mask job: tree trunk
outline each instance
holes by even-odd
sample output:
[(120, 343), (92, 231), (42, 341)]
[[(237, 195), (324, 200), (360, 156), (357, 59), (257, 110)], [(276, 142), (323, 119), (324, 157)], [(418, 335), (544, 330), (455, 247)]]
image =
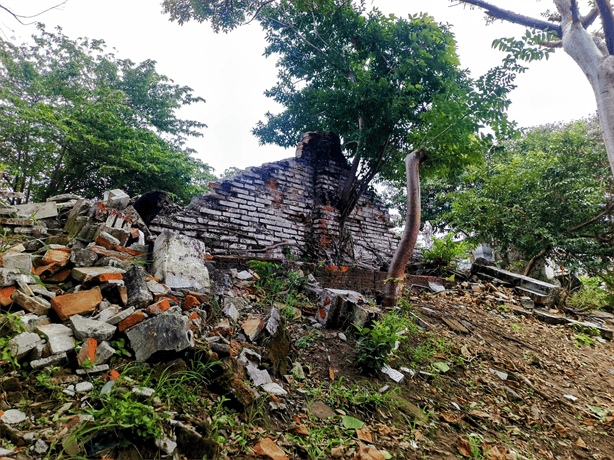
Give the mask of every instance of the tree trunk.
[(407, 187), (407, 212), (403, 234), (389, 268), (387, 277), (389, 281), (385, 284), (384, 291), (384, 306), (394, 306), (403, 289), (403, 280), (405, 268), (411, 257), (417, 240), (420, 224), (421, 202), (419, 171), (420, 164), (427, 158), (422, 150), (416, 150), (405, 157)]

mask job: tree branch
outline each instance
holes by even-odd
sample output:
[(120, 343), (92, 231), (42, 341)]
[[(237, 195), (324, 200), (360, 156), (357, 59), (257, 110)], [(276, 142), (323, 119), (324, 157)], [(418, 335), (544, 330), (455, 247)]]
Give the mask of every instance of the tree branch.
[(602, 218), (604, 216), (609, 214), (614, 208), (614, 203), (610, 203), (601, 213), (585, 222), (569, 229), (569, 233), (573, 233), (581, 229), (586, 227)]
[(598, 16), (599, 11), (598, 7), (594, 7), (588, 14), (581, 18), (580, 22), (581, 22), (582, 26), (586, 29), (593, 23)]
[(581, 22), (580, 21), (580, 16), (578, 8), (577, 1), (575, 0), (570, 0), (570, 8), (572, 15), (572, 23), (576, 24)]
[(609, 1), (601, 0), (596, 0), (597, 7), (598, 7), (602, 22), (605, 36), (605, 40), (609, 56), (610, 55), (614, 55), (614, 19), (611, 6)]
[(0, 4), (0, 9), (3, 9), (16, 19), (19, 23), (23, 25), (28, 25), (33, 23), (26, 23), (22, 22), (20, 18), (29, 19), (39, 16), (50, 10), (57, 8), (62, 5), (66, 3), (68, 0), (64, 0), (64, 1), (58, 4), (38, 13), (30, 16), (20, 15), (15, 13), (6, 7)]
[(519, 14), (512, 11), (506, 10), (481, 0), (466, 0), (465, 2), (484, 9), (486, 14), (492, 18), (499, 19), (520, 25), (545, 31), (551, 31), (556, 33), (559, 38), (562, 37), (562, 28), (558, 25), (554, 25), (549, 22)]

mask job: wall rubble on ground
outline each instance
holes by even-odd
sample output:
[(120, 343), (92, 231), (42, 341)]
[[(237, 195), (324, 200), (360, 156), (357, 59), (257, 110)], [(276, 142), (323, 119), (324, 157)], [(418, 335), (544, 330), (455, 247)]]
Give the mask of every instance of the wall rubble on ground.
[[(329, 261), (333, 259), (339, 230), (338, 190), (349, 174), (349, 166), (341, 151), (338, 137), (329, 133), (306, 133), (297, 149), (296, 157), (247, 169), (226, 180), (210, 184), (212, 191), (194, 198), (187, 208), (166, 204), (160, 212), (148, 221), (151, 232), (157, 234), (169, 229), (204, 241), (212, 255), (228, 255), (235, 254), (248, 257), (293, 258)], [(379, 269), (386, 266), (397, 247), (398, 237), (390, 231), (391, 223), (387, 209), (374, 195), (365, 194), (346, 222), (347, 244), (340, 260), (335, 262), (367, 268)]]

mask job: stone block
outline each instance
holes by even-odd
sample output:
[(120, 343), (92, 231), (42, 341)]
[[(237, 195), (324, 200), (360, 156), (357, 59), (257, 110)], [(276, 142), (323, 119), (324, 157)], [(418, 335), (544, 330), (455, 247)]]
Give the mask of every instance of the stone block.
[(103, 364), (115, 355), (116, 350), (112, 347), (111, 347), (109, 343), (105, 341), (100, 343), (96, 349), (95, 356), (95, 361), (97, 365)]
[(206, 248), (203, 242), (186, 236), (165, 231), (157, 237), (154, 247), (153, 254), (154, 261), (153, 266), (153, 275), (158, 278), (167, 286), (172, 289), (179, 288), (187, 288), (205, 291), (210, 289), (209, 273), (205, 265), (206, 255)]
[(27, 314), (20, 318), (22, 322), (29, 332), (35, 332), (39, 326), (50, 324), (51, 322), (48, 316), (41, 316), (34, 314)]
[(106, 206), (119, 210), (123, 210), (129, 205), (130, 201), (130, 196), (120, 189), (115, 189), (104, 192), (103, 199), (106, 203)]
[(264, 328), (265, 324), (263, 320), (257, 317), (253, 316), (245, 320), (241, 325), (243, 331), (247, 337), (250, 342), (254, 343), (257, 339)]
[(55, 265), (61, 267), (67, 264), (70, 260), (71, 252), (72, 252), (70, 248), (65, 247), (63, 248), (49, 249), (42, 258), (41, 263), (44, 265)]
[(34, 369), (45, 368), (43, 367), (59, 365), (67, 360), (67, 355), (64, 351), (63, 353), (55, 354), (48, 357), (36, 360), (30, 361), (30, 366)]
[(134, 350), (136, 359), (140, 361), (145, 361), (152, 355), (159, 351), (180, 351), (190, 346), (191, 343), (188, 331), (188, 318), (182, 315), (166, 314), (162, 314), (143, 321), (127, 330), (126, 334), (130, 342), (130, 346)]
[(37, 220), (54, 217), (58, 216), (58, 208), (56, 202), (47, 201), (49, 202), (37, 203), (29, 203), (13, 206), (18, 217), (33, 219), (37, 219)]
[(136, 307), (130, 307), (124, 310), (123, 310), (106, 320), (107, 323), (112, 324), (117, 324), (127, 318), (131, 315), (136, 311)]
[(28, 253), (18, 253), (16, 254), (3, 255), (1, 259), (2, 265), (5, 269), (14, 269), (19, 272), (26, 273), (32, 273), (32, 255)]
[(26, 356), (32, 349), (36, 348), (37, 344), (41, 343), (42, 339), (36, 333), (30, 332), (24, 332), (12, 338), (8, 343), (8, 347), (11, 353), (15, 358), (15, 359), (20, 360)]
[(73, 350), (75, 346), (75, 343), (72, 330), (68, 327), (61, 324), (50, 324), (46, 325), (38, 326), (37, 330), (46, 337), (52, 354), (57, 354)]
[(100, 288), (96, 287), (86, 291), (82, 291), (72, 294), (68, 294), (56, 297), (51, 300), (51, 306), (62, 320), (67, 320), (70, 316), (95, 310), (102, 301), (102, 296)]
[(89, 249), (73, 249), (72, 253), (71, 251), (70, 262), (72, 263), (77, 267), (89, 267), (95, 264), (99, 257), (98, 255), (94, 253)]
[(146, 276), (147, 276), (143, 269), (134, 264), (129, 270), (124, 273), (123, 277), (127, 293), (127, 306), (134, 306), (137, 308), (141, 308), (146, 306), (153, 301), (153, 296), (149, 290), (147, 285)]
[(100, 342), (111, 339), (117, 330), (117, 327), (106, 322), (102, 321), (85, 318), (79, 315), (74, 315), (70, 317), (69, 322), (77, 339), (82, 340), (93, 338), (97, 341)]
[(30, 297), (18, 290), (17, 290), (12, 294), (11, 298), (15, 303), (19, 305), (26, 310), (38, 315), (46, 315), (50, 308), (44, 300), (36, 297)]

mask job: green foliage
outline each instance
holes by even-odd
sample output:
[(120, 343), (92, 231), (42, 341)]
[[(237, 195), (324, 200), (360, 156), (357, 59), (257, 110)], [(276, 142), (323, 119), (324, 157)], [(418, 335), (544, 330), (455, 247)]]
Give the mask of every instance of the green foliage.
[(301, 292), (303, 288), (310, 280), (299, 270), (285, 271), (281, 265), (263, 261), (249, 261), (248, 264), (258, 275), (260, 279), (254, 284), (259, 290), (261, 304), (272, 305), (276, 303), (283, 304), (283, 313), (293, 317), (294, 312), (293, 307), (309, 302), (308, 298)]
[(432, 249), (427, 251), (423, 248), (422, 250), (424, 258), (424, 262), (428, 264), (432, 264), (443, 267), (448, 267), (456, 257), (463, 257), (467, 255), (467, 252), (471, 247), (470, 243), (465, 240), (457, 242), (453, 241), (455, 234), (450, 232), (442, 239), (433, 238), (433, 244)]
[(574, 345), (577, 348), (583, 345), (586, 346), (590, 346), (594, 344), (596, 342), (594, 338), (589, 335), (583, 333), (579, 333), (574, 336), (575, 337), (577, 341)]
[(409, 327), (410, 321), (396, 313), (388, 313), (379, 320), (373, 322), (372, 326), (362, 328), (355, 326), (358, 339), (358, 358), (357, 362), (358, 368), (361, 373), (370, 374), (377, 372), (390, 361), (393, 350), (397, 341), (401, 341), (405, 338), (401, 333)]
[(602, 279), (598, 277), (579, 277), (583, 285), (581, 290), (572, 293), (566, 300), (567, 305), (573, 308), (580, 308), (592, 310), (605, 310), (612, 309), (614, 302), (614, 298), (612, 292), (608, 290)]
[(449, 196), (453, 203), (452, 211), (444, 217), (455, 228), (474, 235), (474, 241), (488, 241), (503, 252), (513, 246), (529, 260), (543, 251), (560, 266), (572, 271), (581, 266), (593, 274), (609, 267), (613, 247), (611, 216), (614, 206), (608, 198), (612, 196), (612, 180), (598, 123), (595, 119), (560, 126), (544, 126), (532, 129), (520, 137), (504, 143), (503, 148), (492, 151), (483, 165), (471, 168), (463, 179), (462, 187)]
[(288, 4), (269, 9), (261, 20), (269, 43), (265, 55), (278, 54), (279, 77), (277, 85), (265, 94), (286, 108), (278, 115), (267, 114), (267, 120), (258, 124), (254, 131), (263, 143), (272, 143), (287, 146), (295, 144), (300, 133), (307, 131), (331, 131), (341, 136), (345, 156), (359, 159), (363, 173), (358, 180), (360, 191), (377, 174), (402, 186), (405, 180), (402, 160), (408, 152), (420, 146), (428, 151), (427, 173), (448, 173), (479, 159), (489, 137), (481, 137), (477, 132), (482, 125), (489, 124), (498, 132), (509, 128), (503, 112), (507, 106), (506, 94), (513, 87), (511, 66), (498, 68), (478, 80), (471, 80), (465, 71), (460, 70), (453, 37), (446, 26), (439, 25), (428, 15), (414, 15), (405, 19), (384, 15), (376, 10), (365, 12), (348, 4), (331, 13), (299, 11)]
[(12, 190), (25, 193), (26, 198), (42, 201), (51, 195), (72, 192), (88, 197), (100, 196), (108, 188), (121, 188), (133, 195), (152, 190), (165, 190), (179, 201), (186, 202), (213, 178), (209, 166), (189, 156), (191, 151), (184, 146), (189, 137), (201, 135), (202, 123), (178, 118), (174, 112), (183, 106), (204, 101), (192, 95), (190, 87), (175, 85), (166, 77), (155, 72), (155, 61), (149, 60), (136, 64), (127, 59), (121, 60), (106, 52), (104, 41), (84, 39), (71, 40), (58, 29), (57, 33), (48, 33), (41, 24), (33, 45), (15, 46), (7, 42), (0, 42), (0, 156), (8, 168)]
[(119, 433), (125, 443), (127, 444), (138, 438), (147, 439), (157, 438), (162, 436), (162, 417), (156, 413), (151, 405), (144, 404), (136, 400), (136, 396), (132, 393), (120, 394), (114, 394), (104, 399), (102, 408), (91, 412), (100, 425), (111, 424), (118, 426), (120, 428)]

